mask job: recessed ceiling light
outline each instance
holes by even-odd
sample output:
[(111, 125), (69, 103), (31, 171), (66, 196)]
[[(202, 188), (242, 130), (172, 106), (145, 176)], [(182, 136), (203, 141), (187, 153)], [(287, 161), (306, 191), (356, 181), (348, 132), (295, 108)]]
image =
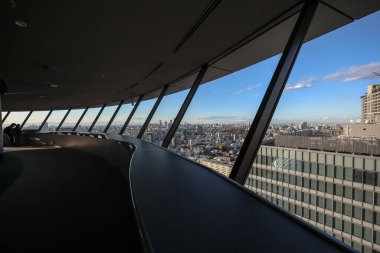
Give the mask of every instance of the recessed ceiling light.
[(22, 21), (18, 20), (16, 20), (15, 23), (16, 25), (23, 28), (27, 28), (28, 26), (28, 24)]
[(56, 84), (50, 84), (50, 87), (53, 88), (58, 88), (58, 85)]

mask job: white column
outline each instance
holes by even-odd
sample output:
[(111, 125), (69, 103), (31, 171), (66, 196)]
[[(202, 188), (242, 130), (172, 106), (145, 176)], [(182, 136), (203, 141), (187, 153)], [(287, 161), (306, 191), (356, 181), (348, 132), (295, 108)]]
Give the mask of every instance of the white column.
[(3, 125), (2, 116), (2, 103), (1, 99), (2, 97), (0, 93), (0, 160), (2, 160), (3, 156), (4, 149), (3, 148), (3, 130), (2, 123)]

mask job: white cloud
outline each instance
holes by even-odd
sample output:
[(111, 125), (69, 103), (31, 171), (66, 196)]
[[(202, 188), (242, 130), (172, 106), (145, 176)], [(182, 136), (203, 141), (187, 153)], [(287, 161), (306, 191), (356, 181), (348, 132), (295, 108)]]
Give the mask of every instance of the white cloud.
[(310, 79), (299, 81), (298, 83), (294, 84), (289, 84), (285, 87), (285, 91), (291, 91), (303, 89), (312, 87), (312, 83), (313, 83), (317, 80), (314, 78), (308, 78)]
[(359, 66), (354, 66), (344, 69), (337, 71), (333, 73), (316, 78), (314, 77), (304, 80), (302, 80), (297, 83), (293, 84), (289, 84), (285, 87), (285, 91), (291, 91), (303, 89), (312, 87), (313, 84), (318, 81), (329, 80), (337, 80), (346, 82), (358, 80), (373, 79), (379, 79), (380, 77), (373, 72), (380, 74), (380, 61), (371, 63)]
[(365, 65), (357, 66), (353, 66), (349, 68), (343, 69), (334, 73), (332, 73), (323, 77), (323, 79), (328, 80), (332, 80), (330, 79), (345, 81), (345, 82), (357, 80), (370, 79), (377, 79), (380, 77), (372, 72), (380, 73), (380, 62), (374, 62)]
[(258, 88), (263, 85), (262, 84), (261, 82), (259, 83), (258, 83), (254, 86), (257, 88)]

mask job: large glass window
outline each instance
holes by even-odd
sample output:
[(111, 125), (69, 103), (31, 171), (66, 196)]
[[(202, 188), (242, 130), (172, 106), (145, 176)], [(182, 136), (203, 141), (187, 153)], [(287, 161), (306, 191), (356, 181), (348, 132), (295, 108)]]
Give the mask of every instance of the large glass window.
[[(380, 35), (377, 31), (380, 20), (380, 11), (304, 44), (292, 71), (257, 156), (272, 154), (281, 154), (282, 159), (297, 160), (297, 176), (302, 176), (304, 184), (300, 190), (310, 193), (310, 197), (302, 201), (306, 203), (316, 204), (313, 195), (326, 197), (325, 208), (319, 197), (317, 203), (319, 207), (333, 211), (334, 223), (328, 222), (326, 231), (331, 231), (331, 227), (346, 232), (335, 236), (350, 246), (354, 246), (361, 251), (369, 250), (359, 243), (352, 243), (352, 235), (370, 241), (374, 229), (372, 223), (380, 224), (380, 215), (373, 211), (378, 198), (376, 186), (379, 179), (378, 175), (380, 160), (380, 52), (376, 41), (380, 40)], [(325, 181), (327, 187), (320, 187), (315, 191), (315, 181)], [(268, 165), (264, 167), (268, 170), (278, 170), (278, 166)], [(375, 241), (372, 249), (377, 251), (380, 241)], [(298, 173), (302, 163), (304, 166), (303, 173)], [(255, 187), (245, 184), (255, 191)], [(304, 219), (311, 217), (303, 215)], [(350, 217), (354, 217), (353, 223)]]
[(118, 106), (119, 105), (114, 105), (110, 106), (106, 106), (102, 112), (92, 130), (92, 132), (103, 132), (104, 130), (111, 118)]
[[(203, 84), (199, 87), (188, 109), (169, 146), (170, 149), (177, 153), (226, 175), (229, 175), (238, 153), (243, 143), (251, 123), (253, 115), (255, 115), (265, 91), (280, 56), (276, 56), (257, 64), (225, 76), (216, 80)], [(285, 166), (289, 166), (285, 161), (281, 163)], [(213, 71), (212, 66), (208, 71)], [(261, 73), (260, 78), (256, 73)], [(261, 163), (267, 162), (266, 160)]]
[(55, 131), (58, 126), (61, 122), (67, 112), (67, 110), (54, 110), (49, 117), (46, 122), (42, 129), (44, 131)]
[(23, 128), (23, 130), (26, 129), (32, 129), (34, 130), (39, 129), (40, 126), (46, 117), (48, 115), (49, 111), (33, 111), (29, 118), (26, 122)]
[(128, 125), (124, 133), (122, 134), (137, 137), (138, 134), (147, 117), (152, 109), (157, 99), (157, 98), (141, 101), (135, 112)]
[(10, 112), (10, 113), (7, 118), (3, 123), (3, 128), (4, 128), (12, 124), (12, 123), (16, 124), (20, 124), (21, 125), (27, 116), (29, 112), (27, 111), (18, 111), (16, 112)]
[(72, 109), (66, 118), (59, 130), (60, 131), (72, 131), (74, 127), (80, 118), (83, 113), (85, 109)]
[(156, 112), (150, 122), (144, 134), (142, 139), (156, 144), (161, 145), (173, 122), (188, 93), (189, 90), (184, 90), (179, 92), (165, 96), (162, 100)]
[(89, 108), (84, 116), (80, 122), (77, 129), (75, 130), (78, 132), (88, 132), (88, 131), (95, 119), (99, 112), (101, 108), (102, 107), (96, 107), (94, 108)]

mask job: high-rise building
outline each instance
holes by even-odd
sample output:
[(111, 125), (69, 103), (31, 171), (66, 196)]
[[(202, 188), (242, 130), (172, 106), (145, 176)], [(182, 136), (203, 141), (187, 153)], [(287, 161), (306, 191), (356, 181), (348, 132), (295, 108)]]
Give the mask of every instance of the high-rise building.
[(364, 123), (375, 124), (376, 124), (380, 123), (380, 84), (376, 84), (368, 86), (366, 95), (365, 95), (361, 97), (362, 101), (361, 121)]
[(254, 163), (252, 169), (246, 182), (246, 186), (276, 204), (358, 250), (364, 252), (380, 252), (380, 160), (376, 157), (341, 153), (268, 146), (262, 146)]

